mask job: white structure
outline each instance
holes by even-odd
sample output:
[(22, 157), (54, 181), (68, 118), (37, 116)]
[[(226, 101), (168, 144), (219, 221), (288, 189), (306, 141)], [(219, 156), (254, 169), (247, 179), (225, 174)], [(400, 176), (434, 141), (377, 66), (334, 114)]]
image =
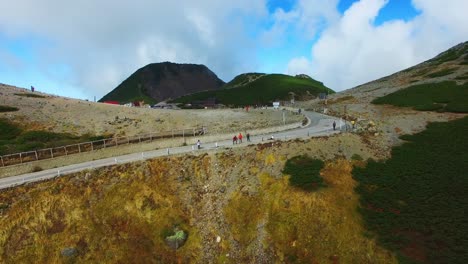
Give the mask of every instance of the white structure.
[(274, 109), (278, 109), (280, 106), (280, 102), (273, 102), (273, 107)]

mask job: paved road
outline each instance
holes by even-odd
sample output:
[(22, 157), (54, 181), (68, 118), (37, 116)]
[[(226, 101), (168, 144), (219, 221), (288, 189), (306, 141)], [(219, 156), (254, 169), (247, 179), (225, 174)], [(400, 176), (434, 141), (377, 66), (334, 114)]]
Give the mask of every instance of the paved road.
[[(244, 143), (233, 146), (232, 139), (228, 139), (215, 142), (202, 142), (201, 149), (199, 149), (195, 146), (186, 146), (136, 153), (92, 161), (51, 169), (15, 176), (3, 178), (0, 179), (0, 189), (8, 188), (26, 183), (39, 181), (89, 169), (97, 168), (111, 165), (125, 163), (152, 158), (156, 157), (186, 153), (206, 152), (208, 150), (224, 149), (234, 147), (238, 147), (270, 141), (272, 136), (274, 140), (287, 140), (297, 138), (307, 138), (317, 136), (327, 135), (339, 133), (340, 121), (333, 117), (313, 112), (304, 111), (304, 115), (311, 120), (307, 126), (280, 132), (251, 136), (251, 142), (247, 142), (244, 136)], [(335, 119), (337, 126), (337, 130), (333, 132), (332, 124)]]

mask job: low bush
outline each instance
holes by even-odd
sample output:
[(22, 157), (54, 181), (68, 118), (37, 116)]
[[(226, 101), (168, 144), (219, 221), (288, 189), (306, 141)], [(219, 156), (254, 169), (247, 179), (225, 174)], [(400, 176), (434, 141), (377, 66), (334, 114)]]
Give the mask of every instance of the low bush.
[(407, 135), (400, 137), (408, 142), (392, 149), (392, 159), (380, 162), (370, 161), (365, 168), (355, 167), (353, 171), (353, 176), (359, 183), (356, 189), (360, 196), (360, 209), (368, 229), (378, 236), (379, 241), (390, 249), (395, 250), (401, 261), (411, 263), (427, 262), (434, 263), (468, 263), (468, 241), (466, 237), (468, 230), (468, 223), (466, 219), (466, 212), (468, 208), (468, 152), (468, 117), (446, 123), (431, 123), (426, 130), (415, 135)]
[(37, 94), (29, 93), (15, 93), (15, 95), (24, 97), (39, 98), (46, 98), (45, 96)]
[(86, 135), (79, 137), (66, 133), (57, 133), (46, 131), (25, 131), (19, 126), (5, 119), (0, 119), (0, 155), (2, 155), (28, 151), (45, 148), (56, 147), (90, 141), (95, 138), (100, 138), (97, 136)]
[(449, 68), (447, 69), (442, 70), (429, 74), (428, 74), (425, 76), (432, 78), (440, 77), (448, 75), (453, 73), (458, 69), (454, 68)]
[(445, 111), (466, 113), (468, 106), (468, 82), (462, 85), (458, 85), (453, 81), (446, 81), (444, 82), (415, 85), (409, 87), (376, 99), (371, 102), (375, 104), (389, 104), (404, 107), (412, 107), (417, 110), (426, 111), (433, 111), (435, 110), (443, 112)]
[(21, 133), (21, 129), (17, 126), (5, 119), (1, 119), (0, 117), (0, 140), (7, 140), (15, 138), (15, 137)]
[(308, 191), (313, 191), (325, 186), (323, 179), (320, 175), (320, 170), (324, 167), (324, 162), (320, 160), (316, 159), (312, 159), (311, 157), (304, 155), (300, 155), (292, 158), (287, 161), (283, 170), (283, 173), (291, 175), (289, 180), (291, 185), (302, 189)]
[(4, 105), (0, 105), (0, 112), (12, 112), (20, 110), (16, 107), (13, 107)]
[(353, 154), (351, 158), (351, 160), (360, 161), (364, 160), (363, 159), (359, 154)]

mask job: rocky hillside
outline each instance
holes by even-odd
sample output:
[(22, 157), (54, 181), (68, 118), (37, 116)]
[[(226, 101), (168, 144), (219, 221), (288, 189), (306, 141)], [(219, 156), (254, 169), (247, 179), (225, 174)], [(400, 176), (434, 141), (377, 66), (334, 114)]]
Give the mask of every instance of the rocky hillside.
[(405, 88), (414, 85), (440, 82), (443, 81), (454, 81), (458, 84), (465, 83), (468, 79), (468, 41), (459, 44), (441, 53), (432, 59), (385, 77), (360, 85), (356, 87), (339, 93), (334, 96), (337, 98), (351, 96), (358, 98), (362, 102), (369, 102), (375, 99)]
[(144, 100), (147, 103), (153, 103), (163, 101), (172, 98), (176, 98), (184, 95), (207, 90), (216, 90), (225, 83), (220, 79), (209, 69), (205, 65), (187, 64), (179, 64), (167, 62), (161, 63), (153, 63), (139, 69), (108, 94), (103, 97), (100, 101), (116, 101), (124, 103), (140, 100)]

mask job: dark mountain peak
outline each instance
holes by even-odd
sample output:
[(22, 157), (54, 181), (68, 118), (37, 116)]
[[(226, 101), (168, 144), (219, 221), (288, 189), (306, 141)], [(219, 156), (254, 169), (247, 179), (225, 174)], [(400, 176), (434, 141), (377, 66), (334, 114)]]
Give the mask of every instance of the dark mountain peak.
[(143, 100), (149, 103), (159, 102), (189, 94), (201, 91), (219, 89), (225, 83), (215, 75), (209, 68), (204, 65), (194, 64), (183, 64), (168, 62), (162, 62), (158, 63), (151, 63), (139, 69), (108, 94), (99, 101), (106, 101), (111, 100), (123, 103), (139, 100)]

